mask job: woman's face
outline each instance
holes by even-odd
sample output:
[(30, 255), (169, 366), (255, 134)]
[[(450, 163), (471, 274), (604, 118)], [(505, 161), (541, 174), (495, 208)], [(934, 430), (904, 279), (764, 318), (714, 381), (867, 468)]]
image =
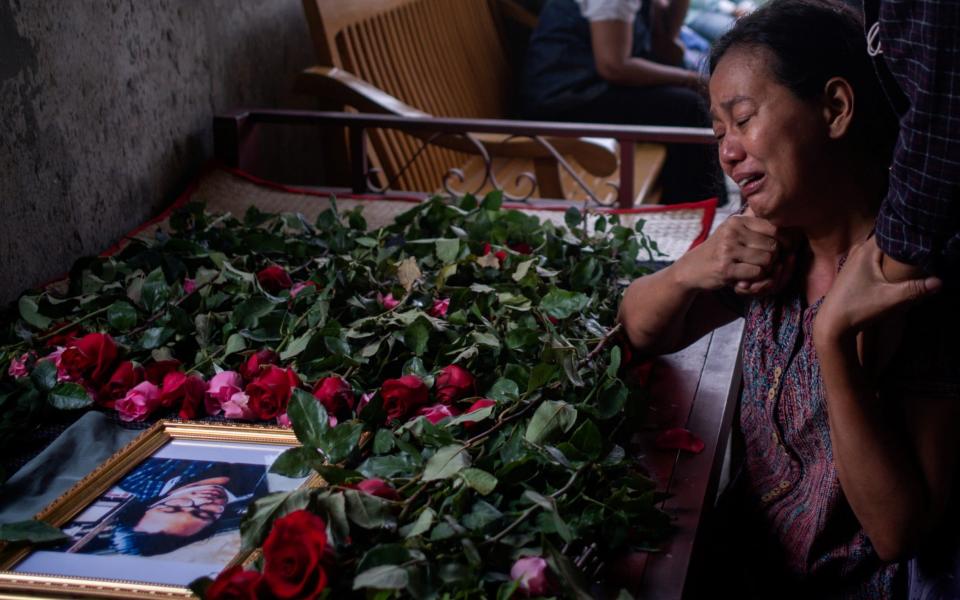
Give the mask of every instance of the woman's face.
[(713, 128), (718, 141), (720, 162), (724, 172), (736, 182), (743, 198), (757, 216), (767, 219), (777, 226), (801, 226), (817, 214), (815, 204), (822, 195), (820, 188), (827, 176), (826, 144), (828, 139), (824, 113), (812, 102), (802, 100), (776, 80), (769, 66), (772, 56), (767, 49), (752, 47), (734, 47), (723, 56), (714, 71), (709, 84)]
[(219, 519), (225, 508), (228, 499), (227, 492), (222, 486), (229, 478), (222, 477), (204, 480), (174, 489), (166, 496), (151, 505), (134, 528), (135, 532), (160, 533), (184, 537), (196, 534)]

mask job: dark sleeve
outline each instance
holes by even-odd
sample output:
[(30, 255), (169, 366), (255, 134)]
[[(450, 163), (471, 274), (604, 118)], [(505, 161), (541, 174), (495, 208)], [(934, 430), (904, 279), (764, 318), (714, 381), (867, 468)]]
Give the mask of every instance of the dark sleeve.
[(955, 0), (888, 0), (880, 3), (880, 41), (884, 60), (909, 102), (909, 108), (902, 118), (890, 173), (890, 187), (877, 221), (877, 234), (880, 247), (889, 255), (902, 262), (919, 266), (938, 274), (953, 273), (960, 264), (960, 142), (960, 3)]
[(888, 373), (890, 377), (889, 382), (899, 395), (917, 396), (923, 398), (945, 398), (950, 397), (960, 400), (960, 292), (948, 291), (937, 295), (913, 307), (906, 316), (902, 341), (895, 355)]

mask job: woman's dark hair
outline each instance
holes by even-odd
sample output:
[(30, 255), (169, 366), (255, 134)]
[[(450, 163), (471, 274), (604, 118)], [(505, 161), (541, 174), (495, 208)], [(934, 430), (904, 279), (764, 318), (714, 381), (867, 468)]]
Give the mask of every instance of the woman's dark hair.
[(855, 95), (854, 115), (851, 125), (851, 139), (860, 144), (863, 150), (885, 169), (889, 165), (898, 130), (898, 120), (887, 99), (868, 53), (861, 14), (838, 0), (773, 0), (753, 13), (740, 19), (731, 30), (715, 42), (710, 52), (709, 71), (712, 76), (721, 58), (729, 51), (736, 48), (766, 48), (774, 59), (770, 67), (775, 78), (799, 98), (805, 100), (813, 99), (823, 93), (827, 81), (834, 77), (842, 77), (850, 83)]

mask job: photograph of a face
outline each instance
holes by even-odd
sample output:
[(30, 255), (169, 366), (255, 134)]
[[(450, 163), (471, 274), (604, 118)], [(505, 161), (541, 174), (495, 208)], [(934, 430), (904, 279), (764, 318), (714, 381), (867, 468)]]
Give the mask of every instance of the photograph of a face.
[(185, 585), (202, 576), (214, 576), (237, 555), (240, 549), (239, 525), (247, 506), (253, 501), (270, 493), (293, 490), (303, 484), (304, 479), (293, 479), (269, 473), (269, 467), (285, 448), (268, 445), (174, 439), (138, 465), (62, 528), (70, 539), (59, 547), (35, 551), (15, 567), (14, 571)]

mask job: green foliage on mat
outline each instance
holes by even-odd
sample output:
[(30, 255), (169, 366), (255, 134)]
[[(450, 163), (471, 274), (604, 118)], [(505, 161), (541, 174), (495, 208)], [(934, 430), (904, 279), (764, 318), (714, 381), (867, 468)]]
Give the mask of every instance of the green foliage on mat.
[[(461, 598), (508, 597), (519, 584), (510, 571), (520, 558), (542, 557), (552, 594), (587, 598), (602, 566), (634, 547), (651, 548), (669, 531), (668, 518), (656, 508), (662, 498), (623, 447), (644, 418), (644, 391), (628, 383), (629, 359), (616, 344), (615, 314), (623, 287), (646, 272), (637, 259), (653, 259), (656, 245), (639, 230), (623, 227), (612, 213), (591, 233), (577, 209), (567, 211), (564, 228), (522, 212), (501, 210), (499, 194), (481, 200), (468, 196), (455, 206), (436, 198), (413, 207), (387, 227), (368, 232), (361, 210), (338, 212), (335, 204), (311, 223), (299, 214), (267, 214), (253, 208), (241, 219), (191, 204), (173, 215), (170, 234), (159, 232), (151, 242), (134, 240), (114, 257), (84, 259), (75, 264), (64, 290), (25, 294), (0, 329), (0, 443), (13, 444), (54, 411), (116, 404), (129, 419), (191, 413), (188, 390), (169, 406), (148, 406), (145, 415), (131, 410), (130, 389), (109, 386), (124, 360), (148, 374), (166, 364), (206, 385), (220, 371), (244, 373), (247, 417), (289, 419), (303, 447), (285, 452), (272, 469), (294, 477), (316, 472), (328, 482), (324, 488), (269, 495), (252, 503), (241, 529), (245, 548), (261, 546), (278, 518), (305, 509), (323, 518), (332, 558), (324, 559), (330, 597), (365, 595)], [(278, 398), (267, 398), (250, 388), (272, 368), (290, 376)], [(106, 333), (116, 350), (99, 344), (77, 355), (73, 344), (90, 332)], [(194, 398), (191, 411), (202, 417), (205, 403)], [(166, 380), (156, 379), (157, 391), (167, 394)], [(68, 350), (52, 357), (58, 344)]]

